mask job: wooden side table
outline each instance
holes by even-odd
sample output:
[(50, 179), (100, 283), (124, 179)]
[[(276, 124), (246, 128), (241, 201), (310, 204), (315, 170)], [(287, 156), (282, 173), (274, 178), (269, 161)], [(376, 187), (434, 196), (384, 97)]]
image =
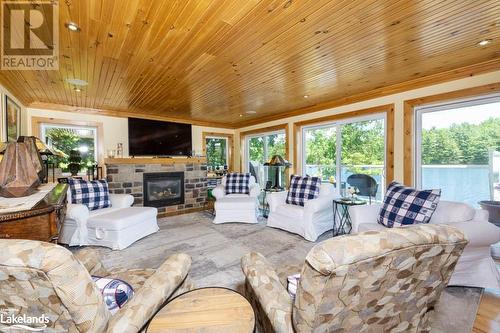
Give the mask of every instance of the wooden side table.
[(31, 209), (22, 211), (0, 214), (0, 239), (20, 239), (37, 240), (49, 242), (57, 242), (59, 231), (65, 219), (66, 207), (66, 196), (68, 188), (68, 184), (57, 184), (46, 196)]
[(255, 317), (253, 309), (247, 299), (235, 291), (226, 288), (216, 287), (209, 287), (192, 290), (178, 296), (166, 304), (152, 319), (148, 325), (146, 332), (151, 333), (167, 332), (172, 333), (178, 332), (229, 333), (246, 333), (253, 332), (255, 328)]

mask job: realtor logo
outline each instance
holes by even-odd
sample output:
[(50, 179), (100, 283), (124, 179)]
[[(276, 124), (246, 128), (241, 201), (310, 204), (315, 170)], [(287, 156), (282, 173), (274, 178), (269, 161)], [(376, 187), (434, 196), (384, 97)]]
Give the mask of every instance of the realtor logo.
[(2, 9), (1, 22), (2, 26), (1, 59), (1, 70), (58, 70), (59, 66), (58, 61), (59, 45), (59, 6), (57, 1), (43, 0), (35, 0), (33, 1), (2, 1)]

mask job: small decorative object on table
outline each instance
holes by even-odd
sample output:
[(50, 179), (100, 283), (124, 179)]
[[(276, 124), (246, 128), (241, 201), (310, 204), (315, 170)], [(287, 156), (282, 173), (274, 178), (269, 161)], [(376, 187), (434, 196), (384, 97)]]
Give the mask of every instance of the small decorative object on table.
[(333, 200), (334, 217), (333, 224), (333, 237), (340, 235), (347, 234), (351, 232), (352, 226), (351, 218), (349, 212), (349, 206), (361, 205), (365, 205), (367, 201), (359, 200), (352, 198), (342, 198), (338, 200)]
[(70, 153), (68, 161), (69, 161), (68, 168), (72, 176), (76, 176), (81, 169), (81, 162), (82, 160), (80, 152), (77, 150), (71, 150)]
[(148, 333), (171, 332), (169, 333), (182, 332), (226, 333), (249, 333), (254, 331), (255, 327), (255, 315), (252, 307), (248, 300), (237, 292), (230, 289), (218, 287), (208, 287), (189, 291), (174, 298), (165, 305), (152, 319), (148, 325), (146, 332)]
[(118, 158), (123, 158), (123, 144), (121, 143), (117, 143), (116, 156)]
[(354, 200), (356, 199), (359, 192), (359, 189), (355, 187), (349, 186), (346, 190), (346, 192), (350, 195), (352, 200)]

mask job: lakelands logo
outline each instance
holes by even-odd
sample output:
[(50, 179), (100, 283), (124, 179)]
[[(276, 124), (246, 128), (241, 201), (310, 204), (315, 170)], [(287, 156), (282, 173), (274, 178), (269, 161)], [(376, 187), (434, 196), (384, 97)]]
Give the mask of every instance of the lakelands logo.
[(1, 70), (57, 70), (59, 66), (58, 58), (59, 48), (58, 44), (59, 40), (59, 5), (57, 1), (44, 0), (22, 1), (13, 1), (3, 0), (1, 20), (2, 27), (1, 58)]
[(17, 309), (0, 309), (0, 324), (6, 326), (13, 332), (42, 332), (46, 329), (49, 322), (49, 318), (44, 314), (40, 316), (30, 316), (25, 314), (19, 315)]

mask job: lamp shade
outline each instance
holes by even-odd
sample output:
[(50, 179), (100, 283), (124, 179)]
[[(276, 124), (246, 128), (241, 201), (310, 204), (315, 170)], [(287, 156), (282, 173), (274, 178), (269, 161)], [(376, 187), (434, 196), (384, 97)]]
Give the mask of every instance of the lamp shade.
[(278, 166), (291, 167), (292, 165), (292, 164), (279, 155), (275, 155), (270, 159), (271, 160), (263, 165), (268, 166)]
[(43, 178), (43, 170), (42, 161), (36, 145), (36, 137), (19, 137), (18, 142), (8, 143), (6, 146), (3, 159), (0, 163), (0, 195), (6, 197), (22, 197), (32, 194), (36, 189)]

